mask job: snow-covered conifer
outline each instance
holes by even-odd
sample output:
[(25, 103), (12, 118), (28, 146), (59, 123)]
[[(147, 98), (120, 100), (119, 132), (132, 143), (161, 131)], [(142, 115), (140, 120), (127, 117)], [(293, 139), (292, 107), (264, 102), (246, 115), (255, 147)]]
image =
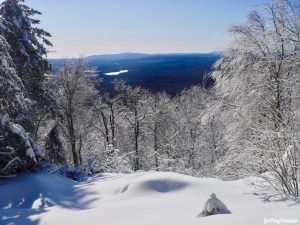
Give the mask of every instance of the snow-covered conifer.
[(55, 124), (54, 125), (49, 132), (46, 137), (45, 144), (45, 148), (46, 152), (49, 162), (57, 164), (64, 164), (66, 163), (65, 152), (63, 145), (60, 139), (60, 135), (59, 131), (58, 126), (59, 125)]
[(9, 114), (0, 113), (0, 177), (7, 177), (12, 176), (18, 172), (24, 171), (26, 167), (27, 169), (35, 165), (38, 159), (38, 158), (42, 157), (42, 152), (36, 144), (34, 140), (30, 136), (30, 134), (25, 131), (22, 126), (19, 125), (12, 122), (8, 115)]
[[(37, 162), (37, 158), (41, 155), (40, 151), (34, 140), (30, 136), (21, 125), (15, 123), (14, 119), (18, 116), (22, 115), (22, 111), (26, 108), (28, 100), (25, 98), (26, 96), (25, 90), (21, 80), (15, 70), (13, 61), (9, 53), (10, 52), (10, 48), (4, 37), (0, 34), (0, 122), (0, 176), (10, 176), (33, 165)], [(0, 19), (1, 31), (7, 29), (4, 24), (2, 18)]]
[(9, 47), (4, 37), (0, 35), (0, 111), (8, 113), (12, 115), (22, 108), (25, 108), (26, 103), (23, 91), (24, 91), (23, 85), (21, 79), (17, 75), (13, 64), (12, 59), (9, 54)]
[(44, 74), (49, 72), (50, 67), (48, 62), (45, 58), (47, 51), (46, 46), (50, 46), (52, 45), (47, 38), (52, 37), (49, 33), (40, 28), (36, 27), (40, 22), (38, 19), (32, 18), (36, 15), (42, 14), (41, 13), (23, 4), (24, 0), (6, 0), (0, 4), (0, 15), (6, 22), (7, 30), (1, 30), (2, 35), (4, 36), (10, 46), (10, 54), (16, 67), (17, 73), (22, 80), (26, 88), (32, 99), (37, 100), (44, 97), (44, 92), (42, 86), (42, 84), (45, 78)]

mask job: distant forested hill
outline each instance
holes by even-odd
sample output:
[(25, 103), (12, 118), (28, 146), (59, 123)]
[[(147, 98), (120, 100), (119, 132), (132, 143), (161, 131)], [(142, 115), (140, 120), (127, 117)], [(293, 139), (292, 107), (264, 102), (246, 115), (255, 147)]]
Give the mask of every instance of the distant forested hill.
[[(111, 92), (112, 90), (112, 81), (115, 79), (123, 79), (130, 85), (137, 86), (141, 86), (148, 89), (152, 92), (165, 91), (171, 95), (175, 95), (185, 88), (202, 83), (203, 79), (203, 76), (211, 70), (212, 66), (220, 56), (220, 53), (195, 54), (152, 54), (130, 53), (124, 53), (120, 54), (92, 56), (86, 58), (88, 65), (96, 69), (98, 76), (102, 81), (100, 90)], [(64, 59), (52, 59), (51, 62), (53, 66), (53, 73), (57, 72), (59, 67), (62, 66), (65, 61)]]

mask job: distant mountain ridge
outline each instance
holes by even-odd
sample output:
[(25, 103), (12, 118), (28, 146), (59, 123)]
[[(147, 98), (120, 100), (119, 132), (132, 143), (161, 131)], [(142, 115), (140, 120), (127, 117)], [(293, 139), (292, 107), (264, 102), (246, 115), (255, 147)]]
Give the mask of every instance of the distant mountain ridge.
[[(193, 56), (202, 55), (215, 55), (219, 56), (223, 53), (222, 52), (214, 51), (215, 52), (201, 53), (140, 53), (130, 52), (116, 53), (106, 54), (92, 55), (84, 57), (83, 58), (83, 59), (92, 60), (121, 60), (136, 59), (149, 57), (158, 56), (182, 56), (195, 55)], [(49, 61), (68, 60), (73, 60), (78, 58), (50, 58)]]
[(150, 56), (150, 54), (140, 53), (134, 53), (126, 52), (124, 53), (112, 54), (94, 55), (85, 57), (85, 59), (90, 60), (116, 60), (131, 59), (135, 59), (142, 58)]

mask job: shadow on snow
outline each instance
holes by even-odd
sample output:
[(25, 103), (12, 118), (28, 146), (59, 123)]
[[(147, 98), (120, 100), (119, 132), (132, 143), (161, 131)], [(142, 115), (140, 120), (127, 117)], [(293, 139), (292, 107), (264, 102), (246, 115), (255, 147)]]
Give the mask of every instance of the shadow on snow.
[(93, 197), (97, 194), (87, 190), (83, 187), (85, 185), (66, 178), (59, 175), (40, 174), (34, 175), (25, 175), (15, 178), (10, 179), (4, 182), (0, 183), (0, 225), (5, 224), (10, 224), (35, 225), (39, 224), (39, 219), (33, 220), (30, 216), (39, 215), (46, 211), (48, 207), (57, 206), (73, 210), (84, 210), (90, 208), (92, 203), (99, 198)]

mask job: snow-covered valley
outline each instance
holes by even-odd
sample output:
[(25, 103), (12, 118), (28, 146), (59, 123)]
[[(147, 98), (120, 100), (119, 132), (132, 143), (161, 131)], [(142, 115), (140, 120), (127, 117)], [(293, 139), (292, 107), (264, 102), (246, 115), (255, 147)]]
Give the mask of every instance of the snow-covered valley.
[[(56, 174), (46, 174), (24, 175), (0, 184), (0, 224), (19, 225), (92, 225), (96, 224), (111, 225), (192, 225), (200, 224), (207, 225), (212, 224), (235, 225), (284, 224), (300, 224), (300, 204), (291, 201), (275, 200), (266, 201), (266, 196), (249, 184), (249, 180), (225, 181), (209, 178), (197, 178), (174, 173), (158, 172), (139, 172), (124, 174), (101, 174), (82, 182), (76, 182)], [(216, 193), (217, 197), (225, 203), (231, 213), (227, 214), (221, 214), (205, 217), (198, 216), (211, 193)]]

